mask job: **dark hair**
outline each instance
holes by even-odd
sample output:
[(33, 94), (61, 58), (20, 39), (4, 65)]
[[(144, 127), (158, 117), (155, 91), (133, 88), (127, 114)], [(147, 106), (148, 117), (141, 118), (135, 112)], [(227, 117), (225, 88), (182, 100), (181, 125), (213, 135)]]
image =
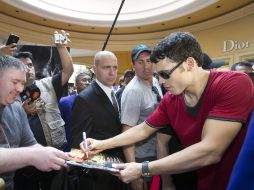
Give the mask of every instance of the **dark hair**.
[(127, 70), (125, 71), (123, 76), (125, 77), (123, 78), (129, 77), (127, 76), (134, 77), (135, 76), (135, 72), (132, 70)]
[(236, 71), (236, 67), (239, 66), (244, 66), (250, 68), (252, 70), (254, 70), (253, 65), (254, 67), (254, 63), (252, 62), (246, 61), (242, 61), (237, 63), (236, 63), (231, 66), (231, 70), (234, 71)]
[(177, 63), (183, 62), (189, 57), (193, 57), (196, 61), (198, 64), (198, 66), (202, 66), (203, 62), (203, 54), (200, 45), (192, 34), (187, 32), (177, 32), (171, 34), (156, 45), (156, 46), (153, 50), (151, 55), (150, 58), (152, 62), (156, 63), (163, 59), (168, 58), (173, 61)]
[(26, 71), (26, 67), (22, 64), (22, 62), (15, 58), (11, 56), (7, 55), (3, 56), (0, 56), (0, 72), (4, 71), (10, 68), (14, 68), (13, 67), (17, 69), (25, 72)]
[(14, 57), (17, 58), (30, 58), (33, 62), (33, 56), (31, 52), (19, 52), (15, 54)]

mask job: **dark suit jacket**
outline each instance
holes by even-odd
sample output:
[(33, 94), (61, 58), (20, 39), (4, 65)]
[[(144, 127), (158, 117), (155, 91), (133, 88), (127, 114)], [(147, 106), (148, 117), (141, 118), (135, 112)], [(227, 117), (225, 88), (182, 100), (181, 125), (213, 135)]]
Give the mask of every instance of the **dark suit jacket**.
[[(82, 132), (86, 132), (88, 137), (89, 137), (101, 140), (113, 137), (121, 133), (121, 124), (118, 116), (114, 109), (113, 105), (103, 90), (99, 86), (94, 80), (91, 85), (81, 92), (74, 101), (73, 108), (71, 131), (71, 148), (79, 148), (79, 144), (83, 139)], [(123, 189), (121, 184), (118, 179), (118, 178), (110, 174), (106, 174), (101, 177), (87, 176), (85, 178), (83, 173), (83, 177), (80, 181), (84, 182), (84, 186), (87, 189)], [(104, 151), (108, 155), (112, 156), (116, 156), (124, 160), (123, 152), (121, 147)]]
[[(79, 94), (74, 102), (73, 107), (73, 115), (71, 129), (71, 147), (78, 148), (80, 143), (83, 139), (82, 132), (86, 132), (88, 137), (96, 139), (101, 140), (113, 137), (121, 133), (122, 128), (121, 127), (121, 123), (119, 118), (111, 102), (103, 90), (99, 86), (94, 80), (90, 86), (89, 86)], [(121, 153), (121, 148), (117, 148), (112, 151), (106, 151), (114, 154), (115, 151), (120, 151)]]

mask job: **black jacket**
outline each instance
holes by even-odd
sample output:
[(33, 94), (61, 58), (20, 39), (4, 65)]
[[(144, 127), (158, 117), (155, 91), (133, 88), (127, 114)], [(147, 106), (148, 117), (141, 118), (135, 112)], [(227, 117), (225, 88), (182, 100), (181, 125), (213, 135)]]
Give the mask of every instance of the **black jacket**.
[[(121, 133), (122, 128), (120, 120), (111, 102), (103, 90), (99, 86), (94, 80), (90, 86), (89, 86), (78, 95), (74, 102), (72, 112), (73, 110), (73, 114), (71, 128), (71, 147), (78, 148), (80, 143), (83, 139), (82, 132), (86, 132), (87, 136), (88, 137), (96, 139), (101, 140), (113, 137)], [(115, 155), (116, 154), (122, 157), (121, 153), (123, 148), (117, 148), (115, 149), (106, 151), (107, 153)]]
[[(90, 86), (89, 86), (78, 95), (74, 102), (72, 111), (73, 111), (72, 117), (71, 132), (71, 148), (79, 148), (79, 144), (83, 139), (82, 132), (86, 132), (88, 137), (96, 139), (101, 140), (113, 137), (121, 133), (122, 128), (121, 125), (120, 120), (111, 102), (108, 97), (95, 81), (93, 81)], [(108, 173), (96, 175), (96, 171), (93, 171), (86, 174), (80, 170), (77, 172), (79, 173), (80, 189), (84, 188), (88, 190), (95, 190), (102, 189), (106, 190), (119, 189), (117, 190), (123, 189), (126, 187), (118, 178)], [(121, 147), (112, 149), (108, 150), (105, 150), (104, 153), (110, 156), (117, 157), (121, 158), (124, 162), (123, 152)]]

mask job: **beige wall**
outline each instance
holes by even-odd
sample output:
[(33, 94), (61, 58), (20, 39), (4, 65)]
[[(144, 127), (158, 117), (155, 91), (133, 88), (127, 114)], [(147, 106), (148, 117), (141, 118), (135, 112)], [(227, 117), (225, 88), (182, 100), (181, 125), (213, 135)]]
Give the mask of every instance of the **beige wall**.
[[(209, 54), (211, 58), (219, 60), (223, 59), (230, 65), (241, 60), (250, 59), (254, 59), (254, 29), (253, 25), (254, 21), (254, 4), (251, 4), (241, 9), (214, 19), (177, 29), (164, 31), (139, 34), (112, 35), (108, 44), (107, 49), (114, 52), (118, 56), (119, 70), (119, 76), (127, 69), (131, 68), (130, 51), (136, 44), (143, 43), (152, 47), (158, 43), (161, 39), (173, 32), (178, 31), (188, 31), (193, 33), (199, 41), (203, 49), (203, 51)], [(38, 44), (52, 45), (52, 34), (55, 28), (48, 27), (20, 20), (0, 13), (0, 36), (8, 36), (11, 32), (20, 36), (21, 40)], [(83, 49), (100, 50), (105, 40), (105, 35), (99, 34), (87, 33), (71, 32), (70, 30), (72, 43), (70, 44), (71, 48)], [(231, 40), (241, 42), (248, 42), (248, 48), (234, 49), (231, 51), (223, 52), (224, 40)], [(90, 57), (82, 57), (74, 58), (75, 62), (93, 64), (93, 57), (89, 56)]]
[[(230, 66), (234, 63), (238, 62), (242, 60), (254, 59), (254, 29), (253, 25), (254, 21), (254, 14), (229, 22), (228, 23), (211, 28), (192, 32), (196, 37), (200, 43), (204, 52), (205, 52), (214, 60), (224, 60), (228, 64), (226, 67)], [(119, 76), (127, 69), (131, 69), (131, 64), (130, 51), (114, 51), (118, 58), (119, 68)], [(92, 57), (85, 58), (81, 58), (85, 61), (92, 64)], [(234, 42), (234, 46), (231, 51), (231, 41), (228, 40), (232, 40)], [(153, 45), (160, 41), (164, 36), (159, 39), (153, 43)], [(224, 43), (228, 44), (227, 45), (226, 51), (224, 51)], [(137, 43), (143, 43), (141, 42), (137, 40)], [(169, 31), (167, 35), (171, 33)], [(149, 42), (148, 45), (152, 45)]]
[[(194, 34), (198, 39), (203, 49), (203, 51), (209, 54), (211, 58), (220, 60), (223, 59), (231, 65), (239, 61), (249, 59), (254, 59), (254, 28), (252, 23), (254, 23), (254, 14), (249, 16), (248, 16), (220, 26), (194, 33)], [(232, 50), (229, 50), (232, 48), (232, 44), (230, 40), (234, 42), (238, 41), (237, 42)], [(224, 51), (224, 44), (226, 40), (227, 48), (225, 49), (229, 51)]]
[[(119, 78), (123, 74), (125, 70), (130, 69), (132, 68), (131, 63), (131, 58), (130, 51), (117, 51), (113, 52), (115, 53), (118, 59), (118, 67), (119, 65), (118, 73), (117, 82)], [(86, 57), (74, 57), (73, 60), (74, 62), (84, 64), (87, 66), (92, 66), (94, 57), (92, 56), (88, 56)]]

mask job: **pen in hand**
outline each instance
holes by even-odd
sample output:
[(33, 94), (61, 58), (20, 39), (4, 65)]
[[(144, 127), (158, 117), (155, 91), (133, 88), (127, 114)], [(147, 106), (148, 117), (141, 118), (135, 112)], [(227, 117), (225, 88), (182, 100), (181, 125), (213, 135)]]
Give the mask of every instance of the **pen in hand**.
[[(88, 151), (88, 149), (86, 137), (86, 132), (83, 132), (83, 136), (84, 146), (85, 150)], [(86, 156), (86, 160), (88, 157), (88, 152), (85, 152)]]

